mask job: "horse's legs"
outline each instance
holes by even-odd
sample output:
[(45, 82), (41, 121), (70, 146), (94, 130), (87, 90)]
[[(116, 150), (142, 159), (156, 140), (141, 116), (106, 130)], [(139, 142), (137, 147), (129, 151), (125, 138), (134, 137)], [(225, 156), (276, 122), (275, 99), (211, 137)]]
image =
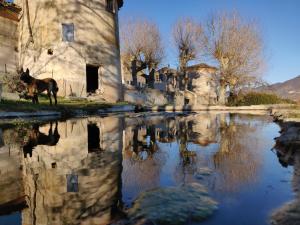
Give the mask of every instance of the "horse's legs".
[(39, 104), (38, 96), (37, 93), (34, 97), (35, 99), (35, 103), (38, 104)]
[(47, 93), (50, 103), (51, 106), (52, 104), (51, 93), (49, 89), (47, 92)]
[(56, 121), (55, 124), (54, 135), (58, 135), (58, 121)]
[(57, 105), (57, 92), (56, 91), (52, 91), (55, 102), (55, 105)]
[(39, 103), (38, 100), (38, 96), (37, 95), (33, 95), (32, 98), (32, 103), (34, 104), (38, 104)]
[(48, 132), (48, 136), (52, 136), (52, 131), (53, 129), (52, 122), (50, 122), (50, 127)]

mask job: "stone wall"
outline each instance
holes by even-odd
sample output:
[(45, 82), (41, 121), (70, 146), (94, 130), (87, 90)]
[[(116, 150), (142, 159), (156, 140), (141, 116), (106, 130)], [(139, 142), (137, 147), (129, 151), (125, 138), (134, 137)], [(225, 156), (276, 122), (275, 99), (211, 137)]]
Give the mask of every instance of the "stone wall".
[[(1, 23), (0, 30), (0, 75), (7, 72), (10, 73), (15, 73), (18, 65), (18, 22), (14, 20), (7, 18), (4, 17), (0, 15), (0, 25)], [(0, 11), (3, 10), (0, 7)]]
[(168, 100), (165, 93), (158, 90), (152, 89), (146, 89), (139, 91), (135, 89), (130, 89), (126, 88), (124, 92), (124, 100), (130, 103), (144, 105), (150, 106), (157, 105), (159, 106), (168, 104)]

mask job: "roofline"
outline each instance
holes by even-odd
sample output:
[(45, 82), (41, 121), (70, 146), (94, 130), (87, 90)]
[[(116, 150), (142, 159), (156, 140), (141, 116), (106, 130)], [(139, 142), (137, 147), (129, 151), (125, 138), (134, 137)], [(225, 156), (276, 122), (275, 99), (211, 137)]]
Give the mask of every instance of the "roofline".
[(190, 66), (187, 67), (187, 69), (195, 69), (204, 68), (217, 70), (217, 68), (212, 66), (206, 65), (208, 64), (200, 63), (202, 64), (197, 64)]
[(117, 0), (118, 4), (118, 7), (121, 8), (123, 6), (124, 2), (123, 0)]

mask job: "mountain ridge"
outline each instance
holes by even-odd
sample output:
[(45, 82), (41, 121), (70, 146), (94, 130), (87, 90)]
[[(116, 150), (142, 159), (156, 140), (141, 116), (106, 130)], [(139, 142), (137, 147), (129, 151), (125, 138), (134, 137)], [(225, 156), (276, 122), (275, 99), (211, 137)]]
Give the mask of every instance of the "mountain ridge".
[(297, 102), (300, 102), (300, 75), (296, 76), (296, 77), (286, 81), (273, 84), (265, 86), (261, 86), (254, 89), (254, 90), (258, 92), (271, 93), (277, 94), (279, 97), (287, 99), (290, 99)]

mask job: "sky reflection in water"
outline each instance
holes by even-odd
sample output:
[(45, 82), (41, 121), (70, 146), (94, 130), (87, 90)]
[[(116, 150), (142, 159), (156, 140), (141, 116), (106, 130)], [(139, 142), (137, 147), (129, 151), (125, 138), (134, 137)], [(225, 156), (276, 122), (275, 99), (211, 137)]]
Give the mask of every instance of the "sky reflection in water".
[[(275, 153), (270, 150), (274, 145), (274, 138), (278, 136), (279, 127), (266, 116), (258, 116), (209, 113), (188, 115), (162, 114), (154, 116), (139, 114), (141, 115), (95, 117), (40, 124), (36, 124), (20, 127), (3, 127), (0, 131), (0, 207), (1, 211), (0, 224), (83, 224), (108, 224), (123, 219), (123, 211), (132, 206), (133, 202), (141, 193), (155, 188), (175, 186), (197, 182), (207, 187), (210, 194), (220, 205), (216, 213), (201, 224), (233, 224), (241, 225), (268, 224), (272, 211), (292, 198), (291, 182), (293, 171), (291, 167), (285, 169), (281, 166)], [(5, 215), (21, 209), (21, 213), (7, 215)]]

